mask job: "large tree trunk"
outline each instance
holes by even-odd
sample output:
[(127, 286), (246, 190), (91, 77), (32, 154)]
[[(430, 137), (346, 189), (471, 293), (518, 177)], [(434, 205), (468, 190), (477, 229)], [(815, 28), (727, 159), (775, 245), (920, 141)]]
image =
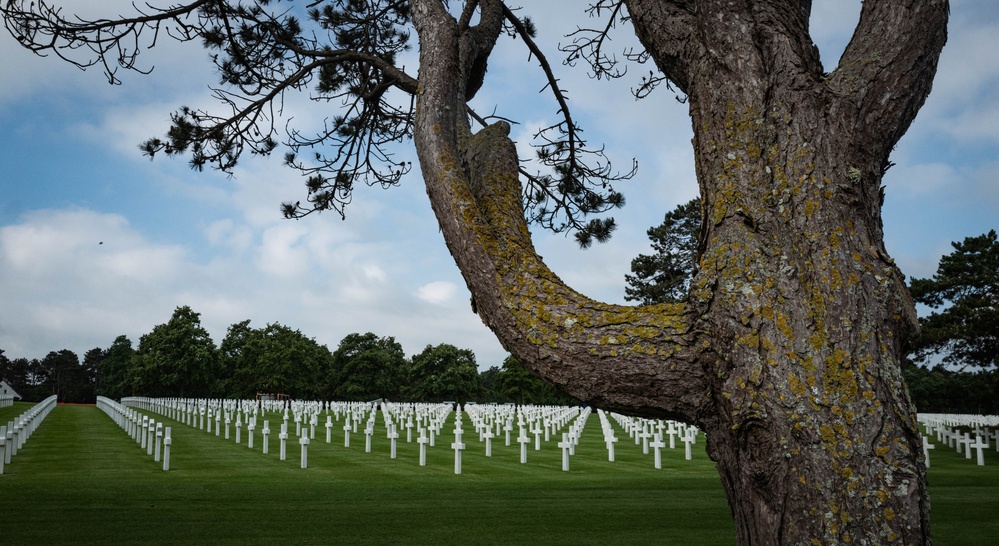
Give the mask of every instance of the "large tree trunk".
[[(945, 35), (946, 1), (867, 1), (856, 33), (836, 71), (824, 75), (807, 30), (810, 1), (674, 2), (631, 0), (627, 4), (639, 37), (659, 66), (689, 98), (704, 214), (701, 263), (686, 304), (630, 308), (591, 301), (565, 285), (536, 255), (521, 211), (516, 152), (501, 123), (470, 136), (464, 108), (465, 87), (474, 53), (463, 29), (433, 1), (414, 1), (414, 17), (422, 44), (415, 140), (429, 194), (447, 243), (477, 302), (480, 315), (510, 352), (546, 379), (595, 404), (649, 415), (678, 417), (703, 427), (729, 499), (741, 544), (929, 543), (928, 497), (915, 414), (901, 377), (902, 344), (915, 330), (914, 311), (901, 275), (883, 247), (880, 182), (892, 147), (908, 127), (928, 93)], [(485, 21), (493, 2), (481, 2)]]

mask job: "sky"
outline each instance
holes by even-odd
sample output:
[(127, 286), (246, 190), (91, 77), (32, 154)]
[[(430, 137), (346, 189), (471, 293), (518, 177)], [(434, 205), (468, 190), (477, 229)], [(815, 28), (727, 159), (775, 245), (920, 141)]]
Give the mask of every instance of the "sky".
[[(302, 200), (306, 191), (301, 175), (281, 165), (280, 157), (243, 159), (233, 175), (190, 170), (185, 159), (142, 157), (137, 144), (166, 131), (170, 114), (182, 105), (218, 110), (207, 87), (217, 81), (206, 53), (196, 43), (180, 44), (161, 38), (155, 48), (141, 51), (140, 65), (153, 68), (152, 74), (120, 73), (123, 84), (113, 87), (96, 67), (84, 72), (55, 57), (38, 58), (0, 31), (0, 347), (7, 357), (43, 358), (49, 351), (106, 348), (121, 334), (138, 346), (139, 337), (169, 320), (176, 307), (190, 305), (218, 345), (232, 324), (249, 319), (253, 328), (280, 322), (334, 349), (347, 334), (368, 332), (395, 338), (409, 356), (442, 342), (475, 352), (480, 369), (501, 365), (507, 354), (470, 307), (468, 290), (444, 244), (417, 169), (396, 188), (358, 187), (344, 219), (331, 212), (288, 221), (280, 214), (280, 202)], [(929, 100), (890, 158), (896, 165), (887, 173), (884, 218), (886, 247), (908, 277), (930, 277), (953, 242), (999, 228), (999, 3), (977, 0), (953, 0), (948, 41)], [(662, 222), (664, 213), (696, 196), (690, 123), (685, 106), (665, 88), (639, 102), (630, 93), (649, 68), (634, 65), (626, 77), (608, 82), (589, 79), (585, 66), (565, 67), (557, 48), (575, 28), (595, 25), (575, 0), (547, 0), (525, 10), (538, 24), (537, 42), (545, 49), (591, 146), (603, 144), (616, 165), (626, 171), (634, 157), (640, 166), (636, 178), (618, 185), (628, 203), (614, 214), (619, 227), (610, 242), (581, 251), (571, 237), (533, 229), (538, 252), (567, 283), (596, 300), (624, 304), (624, 278), (635, 255), (652, 252), (645, 230)], [(518, 121), (512, 132), (522, 156), (529, 154), (532, 133), (556, 120), (557, 107), (543, 89), (542, 75), (521, 42), (506, 38), (494, 50), (485, 84), (472, 106), (482, 114), (496, 113)], [(860, 0), (815, 0), (810, 28), (827, 70), (834, 68), (859, 16)], [(301, 127), (316, 127), (334, 111), (303, 94), (287, 98), (283, 115)], [(88, 0), (83, 15), (113, 16), (128, 3), (112, 0)], [(637, 44), (628, 27), (618, 27), (610, 42), (618, 53)], [(398, 160), (416, 160), (410, 143), (397, 149)], [(401, 59), (415, 75), (416, 56)]]

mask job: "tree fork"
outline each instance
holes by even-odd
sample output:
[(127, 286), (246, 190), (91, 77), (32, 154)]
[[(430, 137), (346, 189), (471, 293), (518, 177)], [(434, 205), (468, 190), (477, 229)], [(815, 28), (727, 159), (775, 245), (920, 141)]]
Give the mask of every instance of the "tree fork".
[[(687, 305), (625, 308), (592, 302), (564, 285), (534, 253), (517, 198), (516, 155), (501, 125), (468, 137), (459, 82), (468, 80), (458, 61), (449, 59), (443, 19), (432, 22), (413, 11), (421, 41), (421, 85), (415, 137), (428, 190), (447, 242), (476, 299), (483, 318), (508, 350), (550, 381), (593, 403), (651, 415), (677, 416), (700, 425), (708, 431), (710, 456), (717, 461), (742, 544), (929, 543), (928, 501), (914, 412), (901, 379), (902, 342), (913, 332), (914, 313), (901, 276), (882, 245), (879, 185), (888, 153), (926, 97), (945, 33), (915, 33), (919, 26), (946, 27), (946, 2), (865, 3), (864, 15), (840, 69), (826, 78), (807, 34), (807, 12), (781, 11), (779, 1), (749, 13), (729, 12), (708, 1), (695, 13), (655, 12), (667, 3), (629, 2), (638, 33), (662, 69), (688, 94), (694, 130), (698, 177), (704, 202), (704, 252)], [(872, 17), (895, 21), (904, 52), (871, 37)], [(701, 39), (684, 44), (679, 56), (672, 47), (690, 36), (690, 19), (702, 28)]]

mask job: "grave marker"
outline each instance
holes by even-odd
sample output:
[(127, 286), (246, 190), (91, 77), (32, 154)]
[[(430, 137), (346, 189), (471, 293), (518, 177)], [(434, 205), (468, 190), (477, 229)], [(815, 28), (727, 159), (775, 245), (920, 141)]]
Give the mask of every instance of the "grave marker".
[(462, 428), (457, 428), (454, 430), (455, 436), (455, 441), (450, 445), (455, 452), (454, 471), (456, 475), (460, 475), (462, 472), (462, 451), (466, 448), (465, 444), (461, 442), (462, 432)]
[(661, 448), (664, 448), (666, 444), (663, 441), (660, 435), (656, 434), (653, 441), (650, 444), (654, 451), (654, 467), (658, 470), (662, 468)]
[(562, 471), (569, 471), (569, 452), (572, 445), (573, 445), (568, 433), (562, 433), (562, 441), (557, 444), (558, 447), (562, 449)]
[(308, 458), (307, 454), (308, 450), (308, 447), (310, 440), (307, 434), (298, 439), (301, 446), (301, 468), (305, 470), (308, 466)]
[(483, 435), (485, 439), (485, 445), (486, 443), (485, 452), (486, 457), (492, 457), (492, 439), (494, 435), (490, 427), (487, 427)]
[(984, 449), (988, 449), (989, 445), (986, 439), (982, 436), (976, 436), (976, 440), (973, 445), (969, 445), (969, 449), (975, 449), (977, 452), (977, 466), (984, 466)]
[(688, 429), (687, 433), (683, 436), (682, 440), (685, 445), (685, 460), (691, 460), (692, 458), (691, 444), (693, 443), (694, 439), (694, 434), (697, 434), (692, 429)]
[(169, 471), (170, 463), (170, 454), (172, 442), (171, 431), (171, 427), (165, 427), (165, 436), (163, 442), (164, 449), (163, 456), (163, 471)]
[(160, 462), (160, 452), (162, 443), (163, 433), (163, 425), (161, 421), (156, 424), (156, 429), (155, 434), (156, 436), (154, 454), (154, 462)]
[(394, 423), (390, 423), (389, 428), (388, 437), (390, 440), (390, 459), (396, 459), (397, 447), (397, 440), (399, 436)]
[(4, 428), (6, 428), (6, 448), (4, 454), (4, 460), (6, 464), (10, 464), (12, 455), (15, 450), (16, 445), (13, 438), (14, 426), (12, 421), (8, 422), (8, 426)]
[(283, 461), (286, 460), (286, 446), (288, 437), (287, 428), (287, 421), (283, 421), (281, 428), (281, 432), (279, 434), (280, 445), (279, 456), (279, 460)]
[(935, 445), (934, 445), (928, 441), (927, 437), (922, 436), (922, 444), (924, 456), (925, 464), (925, 468), (930, 468), (930, 461), (929, 450), (935, 448)]
[(426, 435), (426, 429), (420, 426), (420, 434), (417, 440), (420, 446), (419, 449), (419, 462), (420, 466), (426, 466), (426, 455), (427, 443), (429, 442), (429, 438)]
[(155, 425), (156, 423), (154, 419), (149, 419), (147, 426), (147, 432), (146, 430), (147, 439), (146, 443), (147, 447), (147, 455), (152, 455), (153, 453), (154, 442), (155, 434)]
[(530, 441), (530, 438), (527, 436), (526, 431), (522, 424), (520, 427), (520, 432), (517, 441), (520, 445), (520, 462), (525, 465), (527, 461), (527, 445)]

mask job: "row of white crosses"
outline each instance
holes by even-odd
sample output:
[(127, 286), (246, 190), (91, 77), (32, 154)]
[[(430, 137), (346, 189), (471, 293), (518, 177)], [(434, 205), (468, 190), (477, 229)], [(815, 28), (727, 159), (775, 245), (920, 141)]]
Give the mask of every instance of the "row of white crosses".
[[(591, 411), (587, 408), (559, 406), (524, 406), (468, 403), (464, 408), (447, 403), (437, 404), (407, 403), (310, 402), (302, 401), (283, 403), (230, 400), (127, 399), (128, 405), (140, 405), (212, 433), (212, 421), (216, 422), (214, 432), (219, 437), (224, 425), (225, 435), (229, 439), (231, 421), (236, 423), (236, 443), (241, 443), (241, 431), (244, 423), (249, 433), (248, 447), (253, 448), (257, 417), (276, 412), (282, 421), (279, 437), (281, 461), (286, 459), (286, 443), (290, 436), (292, 419), (301, 447), (301, 466), (306, 469), (309, 441), (315, 439), (315, 428), (322, 426), (326, 429), (326, 442), (331, 444), (334, 425), (344, 431), (344, 447), (350, 448), (351, 434), (365, 434), (365, 452), (372, 452), (372, 439), (378, 418), (382, 419), (391, 457), (396, 459), (397, 447), (405, 432), (405, 441), (419, 443), (419, 464), (425, 467), (427, 449), (433, 447), (451, 413), (455, 412), (454, 441), (450, 446), (454, 453), (455, 473), (460, 475), (462, 452), (469, 448), (464, 437), (474, 430), (488, 457), (492, 456), (493, 442), (502, 438), (507, 447), (515, 441), (520, 445), (520, 462), (526, 465), (529, 444), (539, 452), (543, 442), (555, 441), (562, 452), (562, 468), (567, 471)], [(657, 468), (661, 467), (660, 449), (665, 447), (664, 435), (669, 435), (671, 448), (678, 437), (687, 444), (688, 459), (698, 429), (679, 423), (641, 420), (600, 412), (606, 440), (608, 432), (607, 415), (613, 415), (647, 452), (650, 446), (655, 450)], [(269, 421), (263, 420), (263, 453), (269, 452)], [(613, 442), (608, 442), (609, 459), (613, 461)], [(658, 426), (659, 435), (650, 433)]]
[[(215, 434), (229, 440), (234, 426), (235, 443), (241, 444), (244, 425), (247, 432), (247, 448), (254, 449), (258, 418), (270, 413), (276, 414), (281, 423), (279, 435), (279, 457), (282, 461), (287, 459), (287, 444), (291, 436), (291, 421), (300, 445), (301, 468), (308, 468), (308, 447), (314, 437), (322, 411), (333, 412), (339, 417), (342, 411), (346, 416), (345, 435), (349, 435), (352, 413), (358, 418), (353, 423), (354, 430), (364, 414), (369, 413), (373, 406), (369, 403), (332, 402), (327, 405), (321, 402), (305, 401), (284, 402), (224, 399), (157, 399), (141, 397), (129, 397), (122, 400), (123, 404), (156, 412), (195, 428)], [(270, 421), (265, 419), (262, 428), (262, 453), (269, 453), (271, 432)], [(327, 443), (331, 438), (330, 429), (333, 424), (327, 414)], [(345, 442), (349, 448), (349, 436), (345, 436)], [(370, 429), (367, 450), (370, 451)], [(373, 420), (369, 420), (369, 428), (373, 428)]]
[(170, 454), (172, 443), (172, 427), (164, 427), (164, 424), (134, 409), (129, 408), (115, 401), (99, 395), (96, 402), (97, 407), (103, 411), (146, 451), (147, 455), (151, 455), (156, 463), (162, 461), (164, 471), (170, 471)]
[(22, 449), (29, 438), (57, 403), (57, 397), (53, 395), (32, 407), (5, 425), (0, 427), (0, 476), (4, 471), (4, 465), (11, 463), (12, 457), (16, 455), (18, 450)]
[(668, 420), (664, 421), (626, 416), (612, 412), (608, 413), (598, 409), (604, 439), (608, 452), (608, 460), (613, 463), (615, 456), (615, 444), (618, 440), (611, 419), (617, 422), (629, 436), (635, 440), (636, 445), (642, 445), (643, 454), (648, 454), (651, 447), (654, 454), (654, 466), (657, 470), (662, 468), (662, 458), (661, 449), (667, 447), (664, 438), (669, 435), (669, 449), (675, 449), (677, 438), (685, 444), (685, 460), (692, 460), (692, 446), (695, 442), (699, 431), (697, 427), (685, 423)]
[[(945, 414), (925, 414), (921, 413), (917, 415), (917, 420), (925, 426), (926, 434), (922, 438), (924, 456), (926, 467), (930, 468), (930, 461), (929, 450), (935, 447), (928, 439), (935, 435), (938, 442), (955, 449), (959, 453), (964, 452), (966, 459), (972, 459), (972, 450), (976, 451), (976, 461), (978, 466), (984, 466), (985, 460), (984, 451), (990, 447), (990, 439), (995, 446), (997, 452), (999, 452), (999, 416), (989, 415)], [(970, 429), (970, 432), (962, 429)]]

